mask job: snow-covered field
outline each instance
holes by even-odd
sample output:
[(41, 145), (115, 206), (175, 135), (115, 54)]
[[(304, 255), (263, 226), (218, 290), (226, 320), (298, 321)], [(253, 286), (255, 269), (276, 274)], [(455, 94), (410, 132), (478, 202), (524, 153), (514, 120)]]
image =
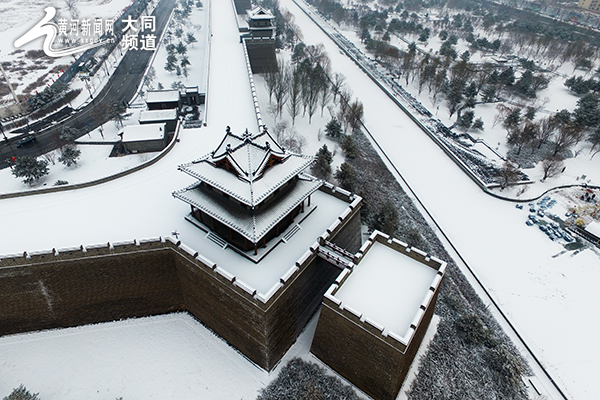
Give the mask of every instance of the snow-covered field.
[(266, 385), (274, 377), (248, 361), (240, 354), (187, 314), (172, 314), (161, 316), (128, 320), (66, 329), (37, 332), (0, 338), (0, 346), (2, 379), (0, 383), (0, 396), (4, 397), (22, 383), (32, 392), (39, 393), (42, 400), (102, 400), (120, 398), (131, 400), (142, 399), (178, 399), (187, 398), (210, 399), (241, 399), (248, 400), (256, 398), (258, 390)]

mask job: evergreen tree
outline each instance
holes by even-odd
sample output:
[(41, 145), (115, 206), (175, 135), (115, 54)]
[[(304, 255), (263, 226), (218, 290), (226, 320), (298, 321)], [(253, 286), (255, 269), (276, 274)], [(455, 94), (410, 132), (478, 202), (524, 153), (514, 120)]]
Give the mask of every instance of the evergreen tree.
[(44, 160), (37, 160), (36, 158), (29, 156), (24, 156), (16, 159), (15, 163), (12, 168), (12, 173), (15, 177), (22, 178), (24, 183), (31, 185), (36, 182), (41, 178), (49, 173), (48, 162)]
[(467, 111), (465, 111), (458, 119), (456, 123), (456, 127), (457, 126), (465, 131), (469, 129), (471, 126), (473, 122), (474, 116), (474, 112), (471, 110)]
[(587, 94), (578, 100), (576, 109), (573, 112), (573, 121), (579, 126), (588, 128), (591, 127), (600, 126), (600, 114), (599, 99), (597, 95), (593, 94)]
[(478, 118), (474, 120), (472, 125), (471, 126), (472, 129), (475, 130), (479, 131), (483, 131), (484, 127), (484, 123), (482, 119), (483, 118)]
[(58, 159), (58, 161), (69, 167), (73, 165), (77, 164), (77, 161), (81, 154), (81, 151), (74, 146), (66, 146), (62, 151), (61, 155)]
[(335, 172), (334, 176), (338, 183), (340, 187), (351, 192), (354, 192), (356, 185), (356, 174), (353, 167), (349, 163), (345, 162), (340, 165), (340, 167)]
[(62, 131), (59, 135), (60, 140), (64, 143), (66, 144), (74, 142), (78, 137), (79, 136), (79, 132), (80, 131), (75, 128), (69, 127), (64, 127)]
[(166, 63), (164, 69), (169, 72), (172, 72), (176, 70), (177, 57), (173, 54), (169, 54), (167, 58)]
[(331, 164), (333, 160), (333, 154), (328, 150), (327, 145), (323, 145), (318, 151), (316, 155), (316, 159), (311, 168), (312, 173), (319, 179), (328, 180), (331, 176), (332, 171), (331, 168)]
[(497, 90), (495, 86), (493, 85), (487, 85), (483, 87), (482, 92), (482, 99), (483, 103), (490, 103), (495, 101), (497, 97)]
[(131, 113), (127, 113), (127, 108), (125, 104), (121, 102), (114, 102), (111, 106), (109, 112), (110, 117), (115, 123), (118, 128), (123, 127), (123, 122), (133, 114)]
[(14, 389), (12, 393), (2, 399), (5, 400), (39, 400), (38, 394), (37, 393), (33, 394), (28, 391), (25, 386), (21, 385), (18, 388)]
[(186, 46), (180, 41), (176, 46), (176, 52), (181, 55), (183, 55), (187, 54), (187, 46)]
[(515, 78), (514, 71), (512, 67), (509, 67), (501, 73), (499, 74), (498, 78), (499, 82), (506, 86), (512, 86), (515, 80)]
[(339, 139), (343, 134), (342, 127), (341, 123), (334, 117), (327, 124), (325, 128), (326, 135), (330, 137), (335, 139)]
[(358, 148), (352, 136), (350, 135), (344, 135), (342, 140), (341, 143), (341, 147), (344, 152), (346, 160), (347, 159), (355, 159), (358, 154)]
[(189, 32), (187, 35), (185, 40), (187, 44), (192, 44), (196, 42), (197, 42), (197, 40), (193, 34), (194, 33)]
[(392, 202), (389, 200), (383, 204), (377, 213), (372, 218), (370, 226), (371, 230), (378, 230), (383, 232), (389, 235), (395, 236), (399, 225), (398, 212)]

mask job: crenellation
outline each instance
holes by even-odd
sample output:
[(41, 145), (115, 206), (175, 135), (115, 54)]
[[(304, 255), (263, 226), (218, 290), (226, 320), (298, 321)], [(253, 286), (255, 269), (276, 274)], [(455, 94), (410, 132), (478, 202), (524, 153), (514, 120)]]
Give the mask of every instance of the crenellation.
[(372, 320), (368, 318), (364, 318), (364, 328), (376, 335), (381, 335), (383, 338), (383, 333), (385, 329), (385, 327)]
[[(248, 296), (249, 299), (253, 299), (257, 292), (257, 290), (252, 287), (241, 280), (237, 279), (233, 282), (233, 284), (234, 288), (238, 289), (237, 288), (241, 289), (241, 292), (244, 296)], [(239, 290), (238, 293), (240, 292)]]
[(215, 267), (214, 271), (217, 275), (217, 277), (221, 277), (225, 279), (228, 283), (234, 283), (236, 279), (236, 277), (235, 276), (224, 269), (220, 267)]
[(345, 268), (339, 275), (336, 279), (335, 282), (338, 286), (341, 286), (349, 276), (351, 271), (349, 268)]
[(294, 265), (292, 267), (291, 266), (281, 278), (280, 276), (280, 282), (283, 284), (285, 284), (292, 276), (294, 274), (300, 269), (298, 266)]
[(343, 315), (347, 318), (355, 323), (360, 324), (358, 325), (362, 324), (361, 317), (362, 319), (362, 314), (358, 311), (347, 305), (343, 304), (343, 301), (340, 305), (340, 309)]

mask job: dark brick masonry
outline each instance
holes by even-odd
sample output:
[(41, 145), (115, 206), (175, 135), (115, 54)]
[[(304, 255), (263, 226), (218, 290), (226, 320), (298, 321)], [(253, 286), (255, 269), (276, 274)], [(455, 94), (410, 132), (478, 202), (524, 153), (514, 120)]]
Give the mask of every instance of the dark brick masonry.
[[(140, 243), (126, 243), (69, 250), (53, 251), (0, 259), (0, 335), (14, 334), (30, 331), (66, 327), (181, 311), (187, 311), (258, 365), (268, 370), (273, 368), (292, 344), (321, 303), (323, 294), (339, 273), (338, 269), (318, 258), (314, 252), (300, 264), (296, 263), (298, 268), (265, 303), (230, 279), (216, 272), (216, 266), (203, 263), (201, 258), (169, 240), (164, 242), (157, 240)], [(339, 237), (338, 245), (347, 245), (349, 251), (356, 251), (360, 240), (360, 207), (355, 207), (342, 226), (331, 234), (333, 242)]]

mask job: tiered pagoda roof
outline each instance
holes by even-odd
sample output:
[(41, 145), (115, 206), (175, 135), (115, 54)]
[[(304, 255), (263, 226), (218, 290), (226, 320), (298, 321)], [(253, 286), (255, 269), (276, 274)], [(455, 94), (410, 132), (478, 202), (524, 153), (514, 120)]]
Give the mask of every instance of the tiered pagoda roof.
[(197, 179), (196, 183), (172, 195), (199, 209), (234, 230), (253, 243), (257, 243), (264, 235), (322, 185), (322, 181), (302, 172), (313, 162), (314, 157), (295, 154), (287, 151), (265, 130), (255, 135), (246, 132), (240, 136), (234, 134), (228, 129), (224, 138), (216, 150), (198, 160), (179, 166), (180, 170)]

